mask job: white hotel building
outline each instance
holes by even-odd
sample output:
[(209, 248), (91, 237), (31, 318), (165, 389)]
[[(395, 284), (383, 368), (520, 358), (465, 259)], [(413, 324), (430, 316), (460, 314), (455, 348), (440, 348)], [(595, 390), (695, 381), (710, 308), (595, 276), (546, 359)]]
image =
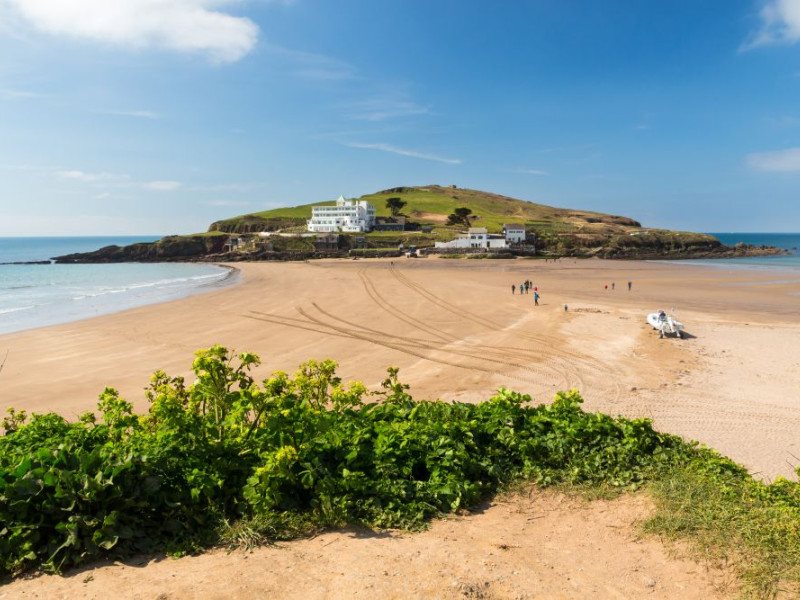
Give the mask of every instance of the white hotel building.
[(367, 232), (372, 230), (375, 225), (375, 206), (365, 201), (346, 200), (342, 195), (337, 200), (335, 206), (312, 206), (312, 218), (306, 222), (308, 231), (321, 233), (338, 232)]

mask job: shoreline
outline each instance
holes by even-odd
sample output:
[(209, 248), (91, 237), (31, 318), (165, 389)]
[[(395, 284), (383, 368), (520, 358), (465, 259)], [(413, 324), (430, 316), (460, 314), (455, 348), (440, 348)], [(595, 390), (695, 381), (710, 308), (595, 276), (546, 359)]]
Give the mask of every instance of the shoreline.
[[(234, 263), (185, 261), (186, 264), (207, 264), (224, 269), (228, 272), (219, 279), (187, 288), (181, 294), (174, 297), (159, 299), (98, 314), (81, 316), (43, 325), (5, 332), (0, 332), (0, 337), (29, 331), (49, 328), (70, 323), (80, 322), (150, 306), (175, 302), (216, 289), (225, 288), (241, 284), (244, 278), (241, 265), (254, 264), (292, 264), (309, 263), (309, 261), (242, 261)], [(761, 265), (739, 265), (729, 262), (722, 264), (710, 264), (716, 261), (734, 261), (743, 259), (690, 259), (676, 260), (646, 259), (642, 260), (562, 257), (558, 259), (550, 259), (548, 263), (557, 266), (566, 265), (571, 262), (575, 264), (600, 264), (605, 263), (618, 264), (621, 269), (624, 265), (640, 263), (657, 265), (688, 266), (695, 268), (724, 269), (728, 267), (742, 274), (752, 271), (751, 276), (762, 275), (768, 272), (773, 274), (785, 272), (787, 277), (796, 277), (792, 279), (731, 285), (767, 285), (775, 283), (800, 283), (800, 267)], [(322, 262), (341, 262), (346, 264), (355, 259), (349, 258), (321, 258), (316, 260)], [(391, 259), (381, 258), (357, 258), (363, 262), (385, 262)], [(509, 262), (514, 263), (518, 261), (535, 264), (543, 259), (517, 259)], [(433, 255), (421, 260), (439, 261), (443, 258), (438, 255)], [(449, 265), (459, 261), (448, 260)], [(142, 264), (153, 265), (160, 263), (138, 263)], [(404, 257), (397, 261), (406, 261)], [(529, 266), (523, 263), (520, 267)]]
[[(99, 313), (97, 307), (92, 315), (87, 309), (81, 314), (69, 314), (69, 306), (65, 304), (59, 306), (61, 313), (54, 321), (41, 325), (36, 325), (8, 331), (0, 331), (0, 336), (53, 327), (60, 325), (94, 319), (101, 316), (117, 314), (128, 310), (132, 310), (142, 307), (177, 301), (190, 296), (207, 292), (211, 289), (232, 286), (240, 282), (241, 270), (233, 266), (220, 263), (207, 263), (212, 266), (225, 270), (224, 275), (209, 282), (204, 282), (178, 289), (174, 289), (160, 296), (150, 298), (117, 308), (106, 306)], [(22, 309), (14, 309), (5, 312), (10, 313), (17, 312)], [(35, 308), (42, 305), (33, 306), (29, 308)], [(131, 301), (131, 296), (125, 299)], [(146, 263), (155, 265), (159, 263)]]
[[(630, 417), (651, 417), (659, 430), (706, 443), (768, 479), (795, 475), (787, 462), (800, 453), (796, 433), (800, 420), (800, 400), (786, 393), (797, 382), (800, 329), (796, 319), (800, 282), (774, 283), (774, 273), (687, 268), (682, 265), (636, 261), (566, 260), (561, 262), (404, 259), (328, 260), (305, 263), (236, 263), (226, 280), (237, 283), (212, 287), (189, 296), (78, 321), (0, 336), (0, 354), (10, 353), (0, 379), (0, 413), (10, 406), (40, 412), (56, 411), (70, 419), (95, 408), (97, 395), (107, 386), (114, 387), (140, 411), (148, 407), (141, 391), (154, 371), (162, 369), (172, 376), (192, 377), (189, 369), (194, 351), (216, 344), (260, 355), (264, 364), (253, 372), (257, 380), (276, 370), (292, 371), (309, 358), (338, 360), (343, 381), (360, 380), (372, 388), (378, 387), (388, 366), (397, 366), (414, 397), (473, 402), (488, 399), (500, 386), (531, 394), (534, 402), (549, 402), (556, 390), (578, 388), (586, 400), (585, 409)], [(691, 338), (683, 341), (660, 340), (644, 322), (647, 312), (676, 306)], [(540, 288), (541, 306), (533, 307), (533, 296), (510, 295), (510, 285), (528, 278)]]

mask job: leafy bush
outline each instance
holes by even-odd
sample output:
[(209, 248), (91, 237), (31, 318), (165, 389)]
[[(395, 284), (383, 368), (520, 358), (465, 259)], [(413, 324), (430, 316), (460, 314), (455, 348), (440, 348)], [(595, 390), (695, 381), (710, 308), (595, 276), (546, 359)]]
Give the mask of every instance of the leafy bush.
[(54, 414), (36, 415), (25, 425), (25, 414), (12, 412), (3, 424), (6, 431), (0, 442), (0, 567), (5, 574), (16, 574), (35, 566), (54, 571), (92, 559), (156, 551), (185, 552), (213, 543), (220, 524), (256, 518), (269, 524), (272, 537), (291, 535), (312, 527), (359, 523), (370, 526), (417, 528), (432, 516), (474, 504), (508, 482), (523, 477), (545, 485), (557, 482), (605, 482), (619, 486), (636, 486), (683, 447), (677, 439), (656, 433), (647, 421), (631, 421), (581, 412), (578, 392), (560, 393), (552, 406), (526, 406), (531, 398), (503, 390), (485, 404), (414, 402), (397, 378), (397, 369), (390, 369), (378, 402), (372, 402), (362, 383), (341, 384), (334, 361), (308, 362), (292, 377), (278, 372), (258, 386), (248, 372), (259, 360), (252, 354), (240, 354), (236, 365), (226, 349), (219, 346), (199, 352), (193, 366), (198, 381), (187, 387), (183, 379), (156, 372), (146, 393), (151, 405), (147, 415), (134, 415), (132, 406), (111, 389), (104, 390), (99, 402), (100, 422), (90, 412), (73, 424)]
[[(155, 372), (146, 393), (151, 408), (141, 416), (111, 388), (100, 394), (99, 420), (90, 412), (73, 424), (54, 414), (28, 416), (12, 410), (2, 424), (6, 434), (0, 437), (0, 574), (8, 577), (36, 567), (53, 572), (94, 559), (158, 551), (183, 554), (221, 541), (251, 543), (294, 537), (315, 528), (357, 523), (372, 527), (420, 528), (431, 517), (474, 505), (511, 482), (525, 480), (544, 486), (563, 483), (632, 489), (654, 479), (669, 510), (651, 522), (651, 529), (667, 533), (694, 532), (700, 541), (711, 539), (701, 531), (733, 532), (727, 538), (739, 548), (762, 548), (765, 559), (746, 565), (760, 589), (772, 589), (783, 576), (800, 579), (800, 555), (783, 545), (800, 543), (800, 486), (782, 479), (771, 486), (756, 482), (739, 466), (707, 449), (655, 431), (647, 419), (630, 420), (583, 412), (578, 392), (558, 393), (551, 405), (532, 406), (528, 396), (501, 389), (491, 400), (478, 404), (414, 401), (392, 367), (379, 393), (369, 393), (361, 383), (342, 384), (333, 361), (308, 361), (292, 377), (279, 371), (258, 385), (249, 372), (260, 360), (247, 352), (233, 358), (225, 348), (218, 346), (198, 352), (192, 367), (198, 379), (189, 387), (182, 378)], [(717, 544), (725, 545), (725, 535), (717, 535)], [(758, 528), (746, 524), (758, 517)]]

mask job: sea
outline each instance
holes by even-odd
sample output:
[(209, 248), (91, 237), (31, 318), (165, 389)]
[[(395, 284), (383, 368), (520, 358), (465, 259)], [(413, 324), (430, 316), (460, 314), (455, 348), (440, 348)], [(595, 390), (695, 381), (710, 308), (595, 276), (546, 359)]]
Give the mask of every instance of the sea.
[(94, 250), (111, 245), (125, 246), (133, 243), (156, 241), (158, 236), (129, 237), (0, 237), (0, 264), (0, 286), (0, 334), (68, 322), (175, 299), (223, 285), (232, 281), (230, 269), (205, 263), (24, 264), (7, 264), (47, 261), (56, 256)]
[(719, 232), (710, 234), (718, 238), (723, 244), (732, 245), (743, 243), (758, 246), (763, 245), (777, 247), (786, 250), (787, 254), (772, 256), (733, 258), (726, 259), (696, 260), (681, 261), (680, 262), (722, 268), (729, 268), (752, 269), (769, 271), (776, 270), (800, 271), (800, 233), (726, 233)]

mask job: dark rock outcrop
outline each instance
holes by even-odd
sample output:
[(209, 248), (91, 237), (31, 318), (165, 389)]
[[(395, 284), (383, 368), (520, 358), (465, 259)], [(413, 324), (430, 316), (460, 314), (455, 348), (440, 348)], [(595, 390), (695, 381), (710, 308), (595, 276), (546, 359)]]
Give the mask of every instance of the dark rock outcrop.
[(222, 252), (228, 236), (224, 235), (210, 236), (168, 236), (156, 242), (148, 243), (137, 243), (122, 247), (114, 245), (105, 247), (92, 252), (71, 254), (52, 258), (58, 263), (104, 263), (127, 262), (156, 262), (189, 261), (201, 259), (210, 254), (217, 254)]

